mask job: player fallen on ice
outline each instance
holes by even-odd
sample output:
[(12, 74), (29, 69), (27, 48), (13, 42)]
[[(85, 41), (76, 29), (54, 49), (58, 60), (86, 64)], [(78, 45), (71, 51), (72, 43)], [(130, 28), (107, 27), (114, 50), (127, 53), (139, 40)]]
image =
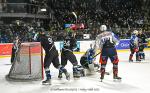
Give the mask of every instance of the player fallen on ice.
[(93, 47), (92, 48), (92, 44), (90, 44), (90, 47), (86, 52), (81, 58), (80, 61), (81, 66), (82, 65), (84, 69), (86, 69), (91, 72), (94, 72), (96, 68), (98, 70), (99, 69), (99, 65), (95, 63), (94, 63), (96, 55), (95, 57), (95, 51)]
[(137, 36), (138, 35), (138, 31), (136, 30), (134, 30), (132, 36), (131, 34), (130, 45), (130, 53), (131, 51), (129, 58), (129, 62), (133, 62), (133, 56), (135, 52), (136, 54), (136, 61), (141, 61), (139, 57), (139, 40)]
[(66, 75), (66, 79), (69, 80), (70, 78), (70, 76), (66, 69), (60, 65), (59, 60), (59, 55), (57, 50), (54, 44), (54, 42), (52, 38), (52, 36), (44, 34), (46, 33), (44, 32), (40, 32), (39, 37), (38, 41), (39, 39), (40, 41), (42, 46), (45, 51), (44, 66), (46, 76), (46, 80), (43, 81), (42, 84), (51, 84), (51, 77), (50, 70), (49, 68), (51, 63), (53, 63), (54, 67), (58, 69), (60, 72), (65, 74)]
[[(64, 38), (62, 51), (61, 52), (61, 64), (64, 68), (67, 64), (68, 59), (72, 64), (73, 66), (73, 77), (75, 78), (79, 78), (81, 76), (80, 71), (82, 68), (82, 67), (78, 65), (78, 62), (75, 55), (73, 53), (73, 49), (75, 49), (77, 45), (76, 44), (77, 42), (75, 38), (75, 32), (67, 32), (67, 34), (65, 38)], [(62, 76), (62, 73), (63, 72), (59, 71), (58, 79), (59, 77), (61, 80)]]
[(109, 31), (107, 31), (107, 29), (106, 25), (101, 25), (100, 28), (100, 30), (103, 32), (97, 36), (95, 42), (95, 52), (98, 48), (101, 52), (100, 57), (100, 62), (101, 66), (100, 68), (101, 78), (100, 76), (101, 82), (104, 78), (106, 65), (108, 60), (109, 57), (113, 65), (113, 79), (121, 80), (120, 79), (122, 78), (118, 76), (118, 63), (119, 61), (117, 53), (115, 46), (115, 45), (119, 43), (119, 39), (117, 37), (113, 32)]

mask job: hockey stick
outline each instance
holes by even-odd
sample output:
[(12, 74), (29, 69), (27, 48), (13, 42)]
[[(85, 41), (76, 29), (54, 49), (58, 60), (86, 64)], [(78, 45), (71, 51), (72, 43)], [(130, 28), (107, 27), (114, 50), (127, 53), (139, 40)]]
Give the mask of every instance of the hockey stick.
[(100, 52), (98, 53), (91, 58), (94, 58), (100, 54), (102, 52)]

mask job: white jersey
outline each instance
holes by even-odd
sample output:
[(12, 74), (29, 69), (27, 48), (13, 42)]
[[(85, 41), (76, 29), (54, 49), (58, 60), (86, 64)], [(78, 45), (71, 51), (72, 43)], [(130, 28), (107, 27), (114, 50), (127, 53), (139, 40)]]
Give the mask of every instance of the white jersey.
[(97, 36), (95, 42), (95, 48), (96, 50), (99, 49), (101, 50), (103, 47), (105, 43), (106, 45), (106, 42), (110, 41), (108, 42), (115, 45), (118, 44), (119, 44), (119, 40), (116, 35), (112, 32), (108, 31), (106, 31), (102, 33)]

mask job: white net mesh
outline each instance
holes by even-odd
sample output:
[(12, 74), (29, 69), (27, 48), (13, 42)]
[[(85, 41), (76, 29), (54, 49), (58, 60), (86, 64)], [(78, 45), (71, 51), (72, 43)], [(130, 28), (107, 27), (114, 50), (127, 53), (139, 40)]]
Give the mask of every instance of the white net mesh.
[(42, 60), (43, 60), (41, 44), (37, 42), (33, 42), (35, 43), (22, 43), (20, 48), (16, 56), (14, 63), (13, 63), (9, 73), (7, 76), (9, 79), (22, 80), (41, 80), (43, 77), (43, 64)]

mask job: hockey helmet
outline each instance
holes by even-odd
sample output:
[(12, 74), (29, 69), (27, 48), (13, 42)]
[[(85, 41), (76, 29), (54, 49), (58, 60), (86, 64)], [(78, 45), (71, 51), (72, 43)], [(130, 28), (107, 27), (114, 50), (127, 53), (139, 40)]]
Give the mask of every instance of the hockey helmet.
[(106, 31), (107, 29), (106, 25), (101, 25), (100, 28), (101, 31)]
[(135, 31), (134, 29), (133, 34), (138, 35), (138, 31), (136, 29)]

